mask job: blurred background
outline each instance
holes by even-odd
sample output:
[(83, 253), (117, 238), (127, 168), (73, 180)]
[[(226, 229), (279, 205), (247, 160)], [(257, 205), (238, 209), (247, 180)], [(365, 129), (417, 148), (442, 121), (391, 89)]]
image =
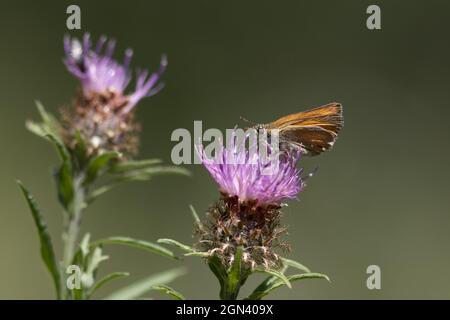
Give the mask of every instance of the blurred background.
[[(345, 127), (332, 151), (304, 161), (303, 166), (309, 170), (319, 165), (319, 171), (310, 181), (299, 202), (292, 201), (285, 211), (285, 222), (289, 227), (288, 242), (294, 246), (290, 256), (316, 271), (328, 274), (333, 282), (314, 280), (295, 283), (293, 291), (283, 287), (271, 296), (276, 299), (383, 299), (450, 298), (450, 206), (449, 187), (450, 45), (448, 19), (450, 3), (442, 1), (411, 1), (404, 3), (389, 1), (212, 1), (202, 0), (180, 1), (168, 0), (136, 1), (3, 1), (0, 11), (1, 30), (0, 117), (1, 148), (0, 167), (0, 299), (50, 299), (54, 297), (52, 283), (38, 253), (38, 237), (29, 212), (15, 182), (19, 177), (33, 192), (49, 225), (58, 254), (61, 250), (60, 235), (62, 216), (55, 194), (50, 172), (57, 159), (52, 146), (24, 129), (26, 119), (39, 119), (33, 100), (38, 99), (53, 113), (70, 102), (79, 85), (62, 64), (63, 51), (62, 40), (66, 32), (67, 5), (79, 4), (82, 14), (82, 30), (70, 34), (79, 35), (88, 30), (96, 40), (101, 33), (118, 39), (116, 57), (121, 60), (126, 47), (134, 48), (133, 66), (156, 69), (161, 53), (167, 53), (170, 61), (163, 92), (138, 104), (138, 119), (143, 124), (141, 158), (159, 157), (170, 163), (171, 132), (178, 127), (193, 130), (193, 120), (203, 120), (204, 128), (231, 128), (241, 123), (240, 115), (255, 122), (268, 122), (283, 115), (334, 101), (344, 104)], [(158, 177), (147, 183), (128, 184), (109, 193), (89, 208), (84, 217), (82, 231), (91, 233), (94, 239), (115, 235), (123, 235), (153, 241), (163, 236), (192, 244), (192, 219), (187, 205), (193, 204), (201, 213), (218, 198), (217, 186), (201, 166), (191, 165), (193, 177)], [(131, 281), (182, 264), (137, 250), (114, 246), (106, 249), (111, 259), (101, 266), (102, 275), (114, 271), (131, 271), (131, 279), (118, 281), (102, 289), (102, 295)], [(184, 261), (191, 272), (170, 285), (193, 299), (218, 298), (218, 284), (205, 264), (199, 258), (189, 258)], [(375, 2), (381, 7), (382, 30), (372, 32), (366, 28), (366, 8)], [(373, 264), (381, 266), (381, 290), (368, 290), (366, 268)], [(263, 277), (255, 276), (243, 291), (248, 292)], [(164, 298), (154, 292), (151, 297)]]

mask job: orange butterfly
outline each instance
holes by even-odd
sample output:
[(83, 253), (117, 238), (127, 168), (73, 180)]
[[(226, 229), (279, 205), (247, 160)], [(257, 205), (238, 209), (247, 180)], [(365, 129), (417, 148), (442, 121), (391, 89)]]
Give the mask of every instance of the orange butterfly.
[(274, 129), (278, 129), (280, 142), (282, 149), (291, 148), (296, 148), (301, 150), (302, 154), (306, 154), (312, 156), (317, 155), (331, 148), (335, 142), (338, 134), (343, 125), (343, 109), (340, 103), (333, 102), (326, 105), (309, 110), (285, 116), (268, 124), (255, 125), (255, 129), (267, 129), (269, 132)]

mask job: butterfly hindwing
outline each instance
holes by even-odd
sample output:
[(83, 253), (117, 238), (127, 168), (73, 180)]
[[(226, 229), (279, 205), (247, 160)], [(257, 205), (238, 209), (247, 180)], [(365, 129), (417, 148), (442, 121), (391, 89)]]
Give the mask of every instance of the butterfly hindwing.
[(313, 155), (319, 154), (333, 146), (339, 132), (343, 125), (342, 105), (338, 103), (332, 103), (306, 111), (293, 114), (283, 117), (271, 123), (267, 126), (269, 129), (278, 129), (280, 134), (280, 139), (283, 143), (298, 147), (306, 154)]

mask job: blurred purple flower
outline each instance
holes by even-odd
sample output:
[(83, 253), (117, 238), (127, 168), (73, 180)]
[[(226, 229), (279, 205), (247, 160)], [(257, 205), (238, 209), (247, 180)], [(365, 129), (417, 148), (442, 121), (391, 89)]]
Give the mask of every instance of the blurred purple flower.
[[(92, 50), (89, 33), (85, 33), (82, 43), (76, 38), (71, 39), (69, 35), (64, 38), (64, 43), (65, 57), (64, 62), (68, 70), (80, 80), (83, 90), (83, 94), (87, 96), (93, 93), (104, 93), (111, 92), (121, 96), (125, 96), (124, 92), (132, 78), (132, 73), (129, 67), (133, 53), (131, 49), (126, 50), (124, 60), (122, 64), (119, 63), (112, 58), (114, 51), (115, 41), (111, 40), (107, 41), (105, 36), (100, 37), (94, 50)], [(167, 60), (164, 55), (161, 60), (159, 70), (149, 76), (146, 70), (136, 72), (136, 86), (135, 91), (127, 96), (127, 103), (123, 109), (123, 113), (128, 113), (142, 98), (152, 96), (162, 89), (162, 84), (156, 85), (167, 66)], [(106, 44), (106, 50), (103, 49)]]
[(223, 148), (214, 159), (208, 158), (204, 150), (200, 148), (200, 157), (204, 166), (209, 172), (220, 187), (221, 192), (230, 197), (237, 196), (240, 202), (256, 202), (255, 206), (274, 205), (279, 205), (286, 199), (295, 199), (304, 186), (300, 176), (301, 170), (296, 169), (296, 165), (300, 158), (300, 153), (282, 153), (272, 162), (262, 158), (258, 152), (251, 152), (244, 148), (233, 146), (232, 148), (228, 147)]

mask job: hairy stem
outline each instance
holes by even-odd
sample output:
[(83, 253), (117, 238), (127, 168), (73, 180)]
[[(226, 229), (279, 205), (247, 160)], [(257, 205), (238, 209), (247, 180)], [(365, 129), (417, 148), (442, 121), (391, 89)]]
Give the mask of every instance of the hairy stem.
[(63, 253), (63, 259), (64, 267), (67, 268), (67, 266), (71, 265), (73, 260), (74, 254), (76, 250), (77, 242), (79, 234), (82, 212), (85, 206), (85, 195), (86, 191), (84, 186), (82, 184), (83, 178), (84, 180), (84, 175), (80, 174), (74, 178), (74, 193), (73, 200), (71, 206), (67, 210), (66, 218), (63, 237), (64, 242)]

